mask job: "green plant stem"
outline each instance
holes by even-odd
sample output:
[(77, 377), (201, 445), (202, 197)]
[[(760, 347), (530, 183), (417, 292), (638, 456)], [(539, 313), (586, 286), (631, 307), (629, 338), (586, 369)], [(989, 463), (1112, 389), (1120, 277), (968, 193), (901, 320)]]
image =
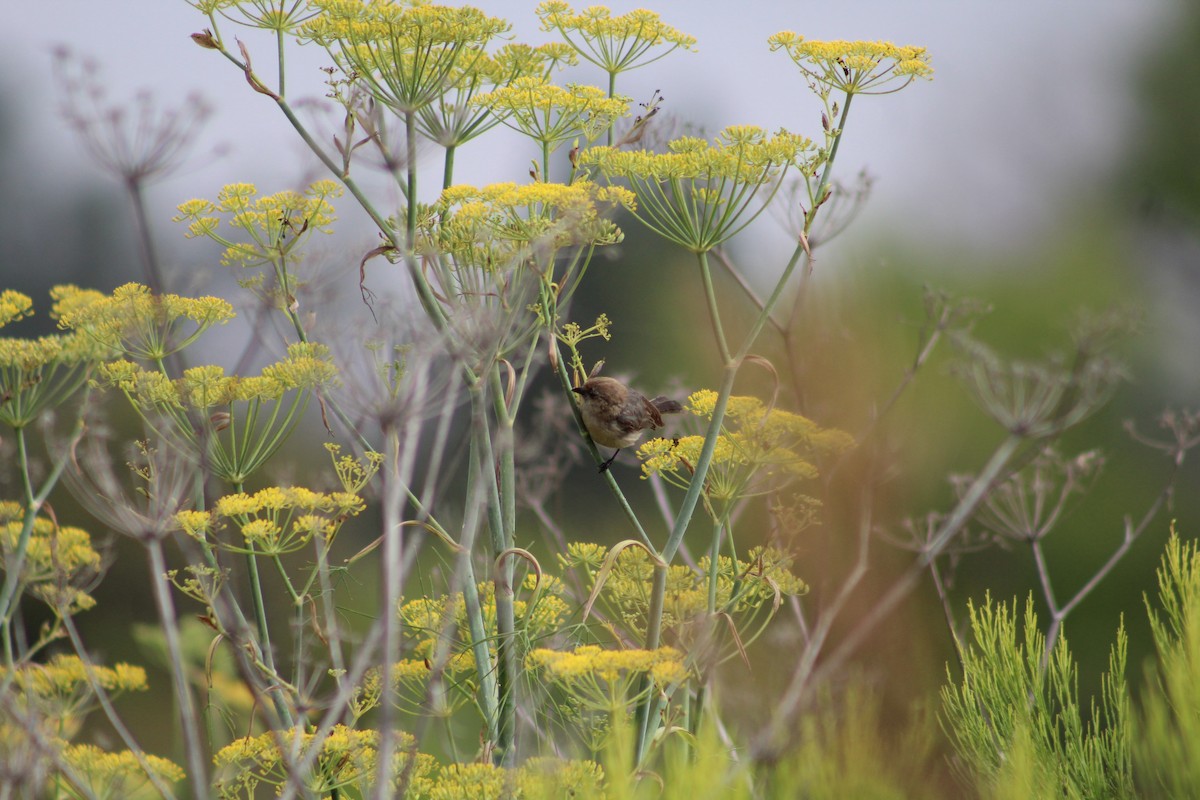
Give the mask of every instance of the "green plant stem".
[(14, 657), (11, 631), (12, 613), (17, 605), (15, 600), (20, 582), (20, 578), (39, 507), (35, 500), (32, 480), (29, 470), (28, 452), (24, 426), (16, 429), (17, 449), (17, 458), (21, 476), (25, 505), (22, 527), (14, 552), (4, 554), (5, 560), (5, 580), (0, 597), (0, 620), (3, 624), (5, 636), (5, 653), (6, 665), (9, 670), (13, 669)]
[(188, 681), (186, 667), (184, 663), (176, 613), (167, 583), (166, 574), (167, 570), (161, 540), (154, 538), (146, 542), (149, 557), (150, 579), (159, 616), (163, 629), (172, 680), (188, 769), (188, 775), (194, 797), (201, 798), (206, 796), (209, 784), (206, 765), (200, 741), (200, 731), (191, 690)]
[[(609, 70), (608, 75), (609, 79), (608, 84), (608, 91), (607, 95), (611, 100), (615, 95), (615, 85), (617, 72)], [(613, 143), (615, 120), (608, 125), (606, 136), (606, 146), (612, 147)]]
[(796, 247), (772, 293), (752, 324), (743, 344), (725, 365), (718, 397), (694, 473), (669, 537), (660, 554), (663, 559), (669, 563), (677, 552), (700, 497), (714, 451), (738, 369), (759, 334), (770, 318), (771, 313), (781, 296), (784, 287), (806, 251), (804, 244), (800, 243)]
[(277, 27), (276, 32), (277, 60), (278, 66), (278, 94), (281, 98), (286, 96), (286, 79), (285, 62), (284, 31), (282, 27)]
[[(515, 644), (515, 618), (511, 585), (504, 577), (512, 568), (511, 564), (499, 564), (493, 577), (497, 632), (497, 733), (495, 757), (499, 763), (509, 763), (514, 756), (512, 744), (515, 731), (515, 690), (517, 673), (513, 648)], [(498, 461), (493, 449), (493, 439), (488, 427), (485, 393), (481, 387), (471, 386), (469, 390), (474, 417), (478, 422), (473, 428), (483, 462), (503, 472), (503, 457)], [(503, 478), (486, 480), (487, 515), (494, 559), (509, 547), (506, 540), (503, 503), (500, 491)]]
[(456, 149), (456, 145), (450, 144), (445, 147), (443, 179), (443, 190), (447, 189), (452, 185), (454, 168), (454, 164)]
[(284, 581), (289, 595), (292, 599), (294, 618), (293, 626), (292, 681), (295, 686), (305, 686), (308, 678), (304, 653), (306, 640), (305, 609), (304, 596), (296, 593), (292, 587), (290, 578), (283, 569), (282, 561), (278, 555), (274, 555), (273, 560)]
[[(500, 725), (498, 745), (499, 757), (506, 766), (514, 765), (516, 756), (515, 737), (516, 700), (515, 692), (519, 673), (513, 586), (515, 564), (512, 558), (494, 561), (494, 589), (496, 601), (500, 690)], [(498, 482), (503, 548), (493, 554), (495, 558), (515, 546), (516, 509), (515, 484), (514, 419), (516, 407), (514, 387), (514, 408), (508, 408), (500, 375), (500, 366), (497, 362), (489, 372), (494, 411), (498, 420), (498, 429), (495, 441), (497, 450)]]
[(82, 434), (84, 429), (82, 419), (77, 419), (71, 437), (70, 446), (66, 447), (62, 455), (54, 461), (50, 471), (43, 481), (40, 490), (35, 490), (29, 468), (28, 447), (23, 426), (16, 429), (17, 449), (17, 458), (22, 484), (23, 499), (25, 504), (22, 526), (15, 549), (4, 554), (5, 580), (0, 595), (0, 624), (3, 628), (6, 666), (12, 669), (14, 654), (12, 650), (11, 627), (20, 587), (20, 578), (38, 512), (55, 486), (68, 462), (74, 444)]
[[(662, 619), (669, 566), (665, 563), (655, 562), (648, 615), (645, 650), (656, 650), (660, 646), (662, 629)], [(639, 765), (646, 756), (650, 743), (653, 738), (649, 729), (652, 715), (651, 689), (652, 679), (647, 673), (639, 682), (638, 700), (635, 722), (635, 743), (634, 762)]]
[(301, 594), (295, 588), (278, 554), (272, 554), (271, 559), (284, 583), (284, 586), (293, 605), (299, 605), (301, 601)]
[[(246, 677), (262, 678), (259, 673), (266, 663), (261, 644), (250, 632), (250, 624), (229, 582), (222, 582), (219, 591), (212, 599), (211, 605), (219, 630), (234, 643), (234, 653), (239, 660)], [(256, 686), (255, 690), (273, 696), (272, 705), (281, 720), (291, 720), (283, 695), (284, 683), (272, 669), (271, 681), (262, 686)], [(211, 547), (199, 547), (197, 556), (189, 556), (193, 562), (203, 562), (206, 567), (218, 573), (223, 570)], [(196, 506), (203, 507), (203, 472), (198, 472), (196, 479)], [(209, 742), (215, 741), (215, 737), (209, 734)]]
[(334, 671), (336, 681), (341, 684), (346, 669), (342, 651), (342, 641), (338, 624), (337, 609), (333, 597), (333, 590), (328, 561), (328, 543), (323, 538), (316, 542), (317, 561), (316, 574), (319, 581), (321, 606), (324, 619), (324, 633), (327, 641), (331, 665)]
[[(272, 675), (278, 675), (274, 660), (269, 627), (265, 609), (264, 597), (253, 543), (247, 542), (247, 551), (245, 555), (258, 637), (258, 649), (261, 662)], [(289, 727), (294, 723), (290, 710), (279, 693), (273, 692), (276, 711)], [(241, 482), (234, 484), (234, 491), (239, 492), (244, 491)]]
[(480, 681), (479, 696), (489, 742), (496, 742), (499, 736), (498, 699), (496, 672), (493, 668), (489, 646), (472, 558), (475, 535), (479, 525), (480, 508), (485, 504), (479, 500), (484, 489), (485, 460), (479, 442), (481, 435), (476, 431), (486, 423), (480, 416), (482, 408), (472, 403), (472, 426), (464, 519), (460, 543), (462, 547), (459, 569), (466, 616), (477, 673)]
[(513, 408), (509, 408), (506, 403), (506, 395), (500, 373), (500, 366), (497, 362), (491, 370), (489, 377), (490, 388), (493, 398), (493, 407), (498, 420), (499, 429), (496, 441), (498, 449), (499, 487), (501, 505), (503, 541), (505, 551), (514, 546), (516, 519), (515, 483), (514, 423), (516, 410), (515, 387)]
[(288, 277), (286, 257), (280, 254), (276, 263), (273, 259), (273, 264), (276, 274), (276, 278), (282, 290), (284, 309), (293, 325), (299, 341), (304, 343), (308, 343), (308, 337), (293, 306), (294, 297), (291, 284)]
[(391, 678), (391, 665), (399, 660), (401, 641), (400, 621), (398, 613), (402, 589), (400, 569), (403, 556), (403, 535), (402, 518), (403, 494), (399, 477), (402, 472), (400, 462), (400, 431), (392, 424), (385, 429), (383, 472), (382, 525), (384, 538), (381, 579), (383, 597), (381, 605), (382, 639), (382, 667), (384, 678), (383, 700), (380, 715), (380, 739), (376, 781), (378, 787), (389, 787), (392, 774), (392, 756), (395, 745), (396, 710), (393, 684)]
[[(277, 673), (272, 650), (269, 627), (266, 615), (264, 597), (253, 544), (248, 543), (248, 551), (245, 555), (254, 611), (255, 622), (259, 641), (259, 649), (262, 662), (272, 674)], [(274, 693), (275, 698), (274, 704), (278, 713), (289, 727), (294, 723), (289, 708), (278, 693)]]
[(809, 214), (809, 218), (806, 222), (805, 229), (806, 235), (811, 228), (811, 222), (814, 217), (818, 205), (823, 199), (825, 187), (829, 184), (829, 177), (838, 152), (845, 128), (845, 123), (854, 94), (847, 92), (845, 97), (837, 127), (838, 131), (831, 146), (829, 156), (824, 166), (815, 197), (811, 198), (814, 205)]
[(415, 249), (417, 210), (417, 145), (416, 112), (409, 110), (404, 113), (407, 180), (405, 191), (407, 205), (406, 210), (406, 235), (405, 250), (410, 253)]
[(710, 616), (716, 613), (719, 556), (722, 533), (726, 523), (725, 519), (714, 522), (709, 555), (710, 559), (708, 579), (709, 583), (708, 590), (708, 612)]
[[(806, 216), (801, 240), (806, 242), (823, 201), (825, 189), (829, 184), (829, 180), (844, 133), (849, 110), (854, 94), (846, 93), (836, 133), (814, 195), (810, 196), (812, 207)], [(792, 337), (801, 308), (806, 286), (804, 279), (810, 270), (805, 270), (801, 275), (801, 282), (793, 303), (786, 328), (785, 348), (790, 358), (792, 354)], [(811, 269), (811, 258), (808, 268)]]
[(697, 254), (711, 323), (722, 363), (727, 364), (731, 363), (731, 354), (727, 343), (716, 300), (716, 294), (713, 286), (710, 266), (707, 256), (707, 251), (703, 251)]

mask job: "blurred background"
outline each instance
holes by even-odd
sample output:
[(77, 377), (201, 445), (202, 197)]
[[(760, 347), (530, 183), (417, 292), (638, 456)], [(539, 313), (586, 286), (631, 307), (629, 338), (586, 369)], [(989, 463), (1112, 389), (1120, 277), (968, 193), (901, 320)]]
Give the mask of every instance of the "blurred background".
[[(1168, 460), (1125, 434), (1125, 419), (1150, 434), (1162, 409), (1193, 407), (1200, 384), (1200, 157), (1200, 5), (1185, 2), (829, 3), (800, 7), (765, 1), (664, 0), (652, 6), (667, 22), (698, 38), (698, 53), (681, 52), (621, 77), (617, 90), (641, 102), (662, 91), (664, 118), (712, 135), (728, 124), (754, 124), (818, 136), (821, 110), (785, 54), (768, 52), (767, 36), (788, 29), (814, 39), (881, 39), (928, 47), (936, 75), (895, 95), (856, 100), (834, 178), (849, 182), (863, 169), (874, 178), (871, 197), (848, 232), (819, 249), (796, 359), (776, 365), (804, 389), (788, 401), (820, 423), (857, 432), (898, 385), (917, 351), (925, 286), (980, 300), (993, 308), (974, 328), (977, 336), (1001, 352), (1034, 359), (1069, 347), (1068, 322), (1080, 309), (1137, 308), (1144, 324), (1122, 350), (1129, 377), (1108, 406), (1063, 441), (1065, 455), (1099, 447), (1107, 465), (1045, 546), (1060, 598), (1072, 595), (1121, 542), (1125, 517), (1140, 518), (1169, 478)], [(187, 241), (171, 219), (177, 204), (194, 197), (213, 198), (224, 183), (253, 181), (263, 194), (303, 186), (324, 173), (267, 97), (255, 94), (233, 66), (188, 39), (206, 20), (183, 1), (127, 0), (118, 4), (46, 0), (9, 9), (9, 43), (0, 58), (0, 285), (30, 294), (42, 311), (49, 286), (67, 281), (104, 290), (141, 277), (133, 214), (120, 186), (98, 166), (61, 112), (68, 96), (52, 65), (61, 47), (96, 76), (109, 104), (134, 103), (143, 91), (164, 108), (212, 109), (176, 170), (147, 183), (148, 221), (171, 289), (233, 296), (237, 286), (209, 242)], [(585, 323), (603, 310), (615, 321), (613, 342), (584, 352), (651, 391), (715, 386), (720, 369), (708, 340), (691, 259), (625, 220), (626, 240), (617, 253), (599, 255), (576, 302), (573, 318)], [(945, 366), (955, 354), (948, 346), (937, 353), (893, 411), (884, 435), (891, 474), (875, 520), (882, 533), (899, 531), (902, 520), (953, 505), (948, 475), (977, 471), (1003, 433), (975, 406)], [(1198, 529), (1197, 472), (1185, 467), (1172, 508), (1161, 512), (1129, 554), (1068, 621), (1067, 634), (1083, 665), (1082, 692), (1093, 692), (1122, 614), (1131, 636), (1130, 676), (1138, 677), (1149, 639), (1142, 603), (1173, 517), (1185, 538)], [(890, 687), (897, 708), (939, 686), (952, 653), (949, 634), (932, 590), (923, 584), (861, 657), (863, 671)], [(329, 306), (312, 310), (349, 328), (374, 324), (357, 297), (358, 260), (378, 242), (366, 221), (345, 198), (338, 233), (312, 248), (330, 290)], [(963, 557), (953, 598), (1024, 597), (1037, 586), (1028, 551), (1013, 547)], [(572, 472), (554, 498), (554, 511), (579, 538), (625, 539), (611, 501), (587, 464)], [(797, 538), (797, 572), (819, 592), (835, 584), (852, 552), (853, 529), (841, 528), (835, 500), (822, 524)], [(526, 179), (533, 148), (503, 128), (461, 151), (456, 174), (471, 183)], [(730, 247), (732, 255), (758, 286), (768, 285), (794, 246), (784, 225), (766, 213)], [(135, 590), (145, 566), (134, 564), (126, 581), (119, 560), (97, 596), (110, 619), (151, 621)], [(321, 104), (326, 54), (310, 46), (292, 52), (288, 96)], [(786, 651), (766, 640), (756, 651), (757, 693), (744, 698), (749, 707), (768, 708), (773, 684), (788, 676)], [(846, 615), (861, 614), (911, 555), (879, 544), (870, 577)], [(546, 42), (530, 2), (477, 2), (479, 8), (511, 20), (518, 41)], [(264, 75), (273, 76), (271, 42), (256, 31), (240, 32)], [(367, 273), (374, 291), (403, 295), (403, 280), (379, 260)], [(110, 659), (139, 660), (118, 631), (96, 636)], [(232, 325), (210, 340), (214, 361), (247, 332)], [(648, 508), (649, 493), (628, 464), (617, 475)], [(580, 67), (567, 78), (600, 84), (600, 76)], [(779, 358), (768, 332), (758, 350)]]

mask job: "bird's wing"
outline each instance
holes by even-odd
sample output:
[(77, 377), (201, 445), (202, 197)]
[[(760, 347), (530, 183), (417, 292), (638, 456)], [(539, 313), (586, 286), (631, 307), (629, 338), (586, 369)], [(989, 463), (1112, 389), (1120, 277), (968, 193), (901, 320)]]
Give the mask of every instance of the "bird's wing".
[(659, 428), (664, 427), (664, 422), (658, 408), (653, 402), (643, 396), (639, 396), (643, 405), (649, 414), (655, 428)]

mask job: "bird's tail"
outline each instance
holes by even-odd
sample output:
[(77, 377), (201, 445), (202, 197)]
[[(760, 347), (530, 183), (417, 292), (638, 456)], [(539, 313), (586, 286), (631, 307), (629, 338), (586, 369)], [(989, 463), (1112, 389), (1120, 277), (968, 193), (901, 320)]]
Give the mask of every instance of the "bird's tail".
[(652, 399), (651, 403), (657, 408), (660, 413), (679, 413), (683, 411), (683, 406), (678, 402), (663, 396), (659, 396)]

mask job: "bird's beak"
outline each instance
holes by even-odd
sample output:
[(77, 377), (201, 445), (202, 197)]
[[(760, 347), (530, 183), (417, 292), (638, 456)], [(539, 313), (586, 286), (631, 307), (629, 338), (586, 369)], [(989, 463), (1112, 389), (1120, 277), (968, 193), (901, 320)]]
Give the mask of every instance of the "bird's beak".
[(571, 391), (578, 394), (583, 395), (586, 390), (582, 387), (573, 387)]

